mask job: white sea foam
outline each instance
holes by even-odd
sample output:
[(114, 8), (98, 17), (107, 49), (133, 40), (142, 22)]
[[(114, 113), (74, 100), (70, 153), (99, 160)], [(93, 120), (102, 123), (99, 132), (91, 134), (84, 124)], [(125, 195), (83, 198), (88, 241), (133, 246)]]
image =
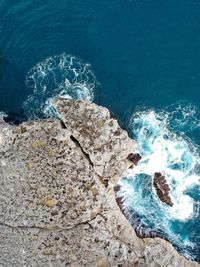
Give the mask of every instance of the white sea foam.
[(56, 116), (56, 113), (52, 105), (52, 102), (55, 97), (60, 96), (70, 99), (84, 99), (90, 101), (92, 101), (94, 97), (94, 89), (97, 84), (96, 78), (91, 68), (90, 64), (84, 62), (78, 58), (74, 56), (65, 54), (55, 55), (57, 56), (50, 57), (39, 63), (28, 72), (26, 79), (26, 84), (28, 88), (32, 90), (32, 92), (24, 103), (24, 108), (26, 113), (29, 118), (36, 118), (40, 116), (44, 116), (49, 117)]
[(168, 213), (169, 218), (181, 220), (185, 220), (189, 218), (193, 215), (193, 199), (189, 196), (185, 194), (186, 189), (196, 184), (199, 184), (200, 178), (199, 176), (195, 174), (195, 168), (199, 163), (199, 158), (193, 145), (186, 139), (177, 136), (170, 131), (167, 127), (169, 118), (167, 113), (160, 115), (153, 111), (146, 112), (139, 112), (132, 117), (131, 124), (132, 131), (135, 138), (138, 142), (141, 150), (142, 158), (138, 165), (127, 174), (127, 177), (134, 179), (138, 175), (144, 173), (152, 177), (156, 171), (163, 173), (166, 177), (171, 189), (170, 194), (172, 201), (174, 204), (172, 208), (165, 205), (163, 207), (164, 212)]
[[(144, 236), (152, 232), (159, 236), (165, 237), (178, 247), (181, 252), (188, 258), (193, 259), (197, 244), (196, 244), (195, 237), (198, 243), (198, 224), (199, 212), (198, 195), (200, 183), (200, 160), (198, 147), (184, 134), (198, 129), (199, 122), (197, 109), (190, 105), (186, 107), (178, 105), (174, 105), (175, 110), (155, 112), (154, 110), (150, 110), (134, 113), (130, 123), (130, 128), (133, 138), (139, 143), (139, 152), (142, 157), (137, 166), (124, 173), (124, 178), (119, 182), (120, 190), (116, 193), (116, 197), (123, 197), (123, 210), (135, 229), (139, 231), (138, 218), (140, 218), (141, 222), (144, 226)], [(170, 188), (169, 194), (173, 204), (172, 207), (162, 202), (159, 198), (153, 185), (153, 179), (155, 172), (161, 172), (165, 177)], [(197, 192), (194, 198), (193, 194), (194, 187)], [(191, 111), (192, 119), (188, 116)]]
[[(180, 105), (176, 105), (176, 109), (171, 112), (170, 110), (157, 112), (150, 110), (135, 113), (131, 119), (130, 126), (133, 138), (139, 143), (139, 152), (142, 157), (141, 161), (133, 169), (129, 169), (124, 175), (124, 179), (119, 182), (120, 189), (117, 193), (117, 197), (123, 197), (123, 209), (134, 225), (134, 214), (139, 215), (141, 221), (149, 229), (165, 237), (183, 249), (189, 246), (191, 250), (194, 249), (193, 239), (190, 239), (190, 232), (181, 232), (181, 229), (187, 229), (187, 224), (192, 225), (192, 220), (195, 223), (199, 216), (195, 207), (196, 201), (192, 196), (192, 190), (199, 187), (200, 183), (200, 176), (199, 171), (200, 161), (198, 149), (184, 133), (192, 131), (197, 128), (195, 123), (199, 124), (199, 120), (194, 116), (198, 116), (198, 110), (191, 106), (186, 107), (182, 106), (182, 114)], [(153, 185), (153, 179), (155, 172), (160, 172), (165, 176), (170, 188), (169, 194), (173, 204), (172, 208), (160, 200)], [(192, 258), (187, 249), (183, 252), (190, 258)], [(191, 119), (189, 115), (190, 111), (193, 117), (191, 126)]]
[(7, 117), (8, 116), (5, 112), (1, 111), (0, 112), (0, 119), (3, 119)]

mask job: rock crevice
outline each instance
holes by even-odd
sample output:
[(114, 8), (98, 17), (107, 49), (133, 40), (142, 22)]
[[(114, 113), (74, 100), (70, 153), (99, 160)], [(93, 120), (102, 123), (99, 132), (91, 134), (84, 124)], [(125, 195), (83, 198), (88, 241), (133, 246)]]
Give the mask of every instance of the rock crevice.
[(88, 153), (87, 154), (81, 146), (77, 139), (73, 136), (71, 135), (70, 137), (73, 142), (79, 147), (80, 147), (80, 148), (82, 152), (85, 156), (85, 157), (88, 161), (92, 168), (93, 168), (93, 164)]
[(132, 163), (127, 157), (138, 150), (137, 146), (119, 126), (116, 120), (112, 119), (107, 109), (85, 101), (74, 101), (57, 99), (54, 105), (59, 114), (61, 121), (54, 119), (50, 119), (42, 121), (29, 121), (15, 127), (0, 120), (0, 252), (0, 266), (10, 267), (33, 266), (55, 266), (60, 267), (65, 266), (74, 267), (78, 266), (93, 267), (128, 267), (132, 266), (143, 267), (199, 266), (198, 264), (191, 262), (180, 256), (168, 242), (157, 238), (141, 240), (136, 235), (133, 229), (121, 212), (115, 198), (114, 187), (118, 180)]

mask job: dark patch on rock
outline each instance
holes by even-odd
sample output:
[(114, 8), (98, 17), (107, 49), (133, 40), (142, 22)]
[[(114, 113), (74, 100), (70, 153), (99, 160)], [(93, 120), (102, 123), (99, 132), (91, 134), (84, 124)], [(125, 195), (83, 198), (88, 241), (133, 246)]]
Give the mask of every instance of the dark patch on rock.
[(123, 197), (121, 197), (117, 196), (117, 192), (119, 192), (121, 188), (121, 186), (120, 185), (116, 185), (114, 188), (115, 195), (116, 199), (116, 201), (121, 211), (123, 212)]
[(142, 158), (140, 154), (138, 153), (130, 153), (127, 158), (136, 165), (138, 164), (138, 163)]

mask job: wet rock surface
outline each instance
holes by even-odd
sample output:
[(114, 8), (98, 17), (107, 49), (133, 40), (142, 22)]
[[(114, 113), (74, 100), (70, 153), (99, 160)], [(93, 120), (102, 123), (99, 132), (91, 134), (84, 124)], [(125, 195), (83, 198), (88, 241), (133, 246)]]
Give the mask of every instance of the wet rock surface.
[(159, 172), (156, 172), (154, 175), (154, 177), (153, 184), (156, 190), (158, 196), (162, 202), (167, 204), (168, 205), (172, 207), (173, 205), (172, 201), (169, 195), (170, 189), (169, 185), (167, 183), (165, 176), (161, 175), (163, 174)]
[(137, 150), (137, 146), (119, 126), (116, 120), (110, 118), (108, 110), (97, 105), (82, 101), (73, 101), (58, 99), (55, 103), (55, 107), (58, 111), (61, 120), (30, 121), (15, 127), (8, 124), (1, 120), (0, 125), (0, 258), (0, 266), (10, 267), (33, 266), (68, 266), (72, 267), (85, 266), (89, 267), (144, 266), (152, 267), (159, 266), (198, 266), (198, 264), (191, 262), (180, 256), (168, 242), (160, 239), (139, 239), (127, 220), (123, 215), (115, 199), (114, 186), (123, 173), (131, 164), (127, 156)]
[(130, 153), (127, 158), (129, 158), (127, 159), (135, 164), (133, 165), (137, 165), (138, 163), (142, 158), (140, 154), (138, 153)]
[(115, 193), (116, 201), (121, 211), (130, 223), (135, 231), (136, 235), (140, 238), (150, 238), (161, 237), (154, 231), (147, 228), (142, 222), (138, 214), (134, 214), (133, 211), (131, 213), (126, 210), (124, 206), (124, 201), (123, 197), (118, 195), (119, 190), (120, 192), (121, 187), (120, 185), (116, 185), (114, 188)]

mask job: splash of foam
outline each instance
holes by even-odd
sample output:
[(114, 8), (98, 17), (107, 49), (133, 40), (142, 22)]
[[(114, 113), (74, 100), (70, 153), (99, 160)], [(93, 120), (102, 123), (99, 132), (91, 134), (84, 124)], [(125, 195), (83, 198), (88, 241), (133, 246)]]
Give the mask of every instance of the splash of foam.
[(3, 119), (7, 117), (8, 116), (5, 112), (1, 111), (0, 112), (0, 119)]
[(26, 114), (29, 118), (34, 119), (40, 117), (49, 117), (56, 116), (56, 112), (53, 107), (52, 102), (56, 96), (60, 96), (64, 98), (79, 100), (80, 99), (84, 99), (90, 101), (92, 101), (94, 97), (94, 89), (97, 84), (95, 76), (91, 68), (90, 64), (84, 62), (78, 58), (68, 54), (63, 54), (50, 57), (39, 63), (31, 69), (28, 73), (26, 77), (26, 86), (34, 92), (29, 95), (23, 106)]
[[(189, 125), (188, 120), (191, 121), (188, 112), (192, 107), (185, 107), (182, 111), (182, 115), (180, 115), (180, 106), (172, 113), (162, 111), (157, 113), (153, 110), (135, 113), (131, 120), (130, 127), (133, 138), (138, 142), (142, 158), (138, 165), (133, 168), (128, 170), (124, 177), (119, 183), (121, 189), (117, 193), (117, 197), (123, 197), (123, 209), (128, 217), (135, 213), (138, 216), (143, 224), (151, 230), (157, 232), (158, 236), (162, 233), (162, 236), (171, 241), (176, 245), (185, 249), (183, 253), (186, 255), (189, 247), (191, 251), (195, 245), (194, 239), (190, 231), (186, 232), (176, 229), (185, 229), (188, 224), (196, 230), (198, 235), (199, 228), (195, 223), (200, 217), (195, 211), (196, 200), (192, 197), (192, 193), (188, 194), (195, 187), (199, 187), (200, 183), (199, 166), (200, 161), (197, 148), (181, 131), (181, 130)], [(160, 172), (165, 176), (170, 188), (170, 196), (174, 205), (171, 207), (161, 202), (156, 193), (153, 183), (153, 177), (155, 172)], [(178, 135), (169, 128), (172, 123), (182, 133)], [(184, 116), (180, 120), (176, 118)], [(191, 114), (195, 116), (196, 112)], [(189, 253), (191, 258), (193, 254)]]

